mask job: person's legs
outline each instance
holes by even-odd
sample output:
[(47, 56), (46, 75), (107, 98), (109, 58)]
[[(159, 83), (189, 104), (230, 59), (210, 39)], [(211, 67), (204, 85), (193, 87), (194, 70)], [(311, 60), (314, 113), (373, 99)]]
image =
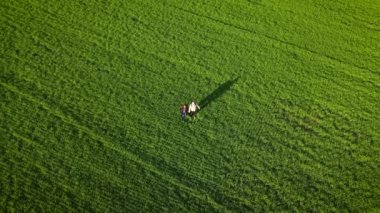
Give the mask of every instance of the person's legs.
[(182, 120), (185, 121), (186, 119), (186, 112), (182, 112)]

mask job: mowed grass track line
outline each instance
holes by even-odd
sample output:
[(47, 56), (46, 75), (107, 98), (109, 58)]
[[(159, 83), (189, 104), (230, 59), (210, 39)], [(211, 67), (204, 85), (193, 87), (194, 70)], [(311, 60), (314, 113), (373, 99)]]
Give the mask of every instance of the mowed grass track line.
[[(1, 171), (1, 206), (5, 209), (38, 210), (42, 209), (79, 210), (119, 211), (138, 210), (227, 211), (280, 210), (368, 210), (377, 208), (380, 196), (379, 181), (379, 110), (378, 103), (380, 91), (379, 68), (379, 4), (375, 2), (336, 1), (282, 2), (261, 1), (207, 2), (183, 2), (171, 0), (163, 2), (149, 1), (119, 1), (101, 2), (30, 1), (22, 2), (4, 1), (0, 4), (1, 50), (0, 65)], [(228, 90), (202, 110), (197, 121), (185, 124), (181, 123), (178, 113), (179, 104), (193, 97), (200, 100), (212, 94), (221, 84), (240, 77)]]
[[(64, 179), (60, 184), (64, 192), (71, 193), (72, 189), (66, 186), (72, 184), (74, 188), (86, 188), (92, 191), (90, 195), (96, 197), (80, 197), (84, 200), (74, 198), (70, 198), (70, 202), (76, 207), (85, 204), (85, 209), (88, 208), (92, 209), (88, 202), (95, 204), (100, 208), (112, 205), (111, 203), (102, 203), (109, 201), (115, 202), (114, 198), (136, 193), (137, 192), (129, 192), (125, 187), (129, 185), (129, 179), (118, 178), (118, 175), (127, 173), (132, 175), (134, 179), (147, 187), (153, 182), (156, 192), (159, 192), (160, 184), (154, 181), (145, 179), (152, 175), (164, 182), (164, 200), (170, 196), (166, 188), (173, 184), (175, 188), (179, 188), (186, 197), (187, 200), (198, 199), (193, 203), (204, 202), (212, 202), (199, 199), (199, 193), (195, 192), (179, 183), (173, 183), (173, 179), (157, 170), (153, 167), (145, 163), (138, 157), (126, 151), (123, 152), (119, 149), (87, 128), (80, 125), (76, 121), (56, 110), (52, 110), (42, 102), (37, 101), (33, 98), (20, 93), (12, 87), (4, 87), (22, 97), (12, 97), (17, 100), (21, 99), (20, 105), (35, 105), (48, 112), (44, 114), (41, 112), (35, 116), (40, 116), (46, 119), (50, 117), (55, 120), (54, 124), (50, 124), (45, 133), (46, 138), (51, 134), (49, 145), (52, 149), (57, 149), (55, 142), (62, 142), (60, 137), (54, 135), (54, 131), (50, 132), (58, 125), (62, 130), (71, 131), (67, 134), (72, 137), (88, 143), (78, 144), (69, 148), (64, 143), (64, 147), (54, 151), (64, 154), (55, 156), (60, 164), (56, 165), (48, 170), (44, 167), (48, 165), (40, 165), (35, 162), (36, 158), (43, 161), (50, 158), (49, 154), (42, 145), (44, 138), (27, 138), (20, 135), (35, 135), (28, 132), (18, 133), (19, 130), (11, 131), (11, 137), (16, 141), (9, 150), (15, 149), (22, 150), (31, 155), (32, 163), (24, 162), (26, 165), (19, 162), (9, 162), (17, 165), (16, 168), (23, 170), (23, 168), (33, 167), (37, 177), (43, 177), (48, 179), (31, 183), (43, 188), (46, 187), (45, 181), (51, 184), (50, 180), (46, 177), (48, 172), (55, 179)], [(64, 177), (57, 176), (56, 169), (63, 169), (60, 167), (69, 168), (67, 172), (71, 173), (75, 173), (73, 182), (67, 183)], [(103, 191), (105, 186), (110, 194), (100, 195), (92, 189), (92, 184), (97, 184), (99, 182), (99, 189)], [(32, 125), (37, 125), (32, 122), (38, 119), (30, 114), (31, 123), (22, 124), (29, 128), (18, 127), (18, 129), (33, 129)], [(118, 204), (127, 209), (141, 201), (127, 200), (128, 202)], [(109, 175), (109, 169), (105, 170), (96, 166), (99, 163), (114, 169), (115, 174)], [(145, 173), (143, 177), (136, 177), (133, 173), (134, 166)], [(56, 205), (58, 201), (53, 199), (44, 201)], [(14, 117), (6, 120), (13, 121), (20, 112), (13, 112)], [(75, 161), (77, 165), (64, 165), (68, 161)], [(123, 193), (117, 190), (114, 191), (113, 186), (123, 190)], [(103, 158), (97, 159), (96, 156), (102, 156), (107, 159), (105, 163)], [(142, 193), (137, 195), (142, 197), (138, 200), (144, 200)], [(21, 197), (28, 197), (30, 191), (25, 195)], [(71, 155), (74, 148), (76, 155)], [(80, 172), (83, 168), (87, 173)], [(20, 154), (11, 152), (6, 154)], [(77, 166), (82, 169), (76, 171)], [(116, 206), (114, 210), (121, 210)], [(4, 156), (4, 161), (9, 161)], [(98, 152), (94, 151), (93, 145)], [(62, 175), (61, 170), (57, 173)], [(87, 159), (92, 156), (96, 158)], [(177, 198), (172, 200), (174, 201), (181, 198)], [(155, 200), (160, 200), (158, 196)], [(166, 201), (170, 206), (170, 201)], [(18, 110), (23, 109), (20, 106)], [(96, 199), (98, 194), (99, 200)], [(125, 198), (120, 199), (122, 202)], [(179, 195), (174, 195), (173, 198)], [(117, 155), (119, 159), (115, 158)]]

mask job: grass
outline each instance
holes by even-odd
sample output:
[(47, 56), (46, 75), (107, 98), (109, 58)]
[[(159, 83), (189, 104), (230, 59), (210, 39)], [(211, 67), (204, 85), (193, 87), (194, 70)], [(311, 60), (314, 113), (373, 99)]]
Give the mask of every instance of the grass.
[[(117, 1), (5, 1), (0, 2), (0, 206), (3, 211), (197, 211), (213, 212), (238, 211), (378, 211), (380, 207), (380, 151), (380, 110), (378, 103), (380, 96), (380, 36), (379, 1), (273, 1), (247, 0), (225, 1)], [(192, 97), (203, 106), (197, 119), (183, 123), (179, 111), (181, 102), (189, 102)]]

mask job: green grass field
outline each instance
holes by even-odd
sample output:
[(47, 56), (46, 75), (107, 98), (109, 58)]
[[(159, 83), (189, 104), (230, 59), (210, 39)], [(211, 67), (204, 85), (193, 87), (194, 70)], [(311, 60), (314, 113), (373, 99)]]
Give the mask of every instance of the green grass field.
[[(174, 0), (159, 1), (149, 0), (73, 1), (1, 0), (0, 8), (0, 211), (70, 212), (74, 211), (115, 212), (260, 212), (265, 211), (349, 212), (380, 211), (380, 1), (374, 0), (283, 0), (186, 1)], [(188, 102), (193, 98), (203, 106), (197, 119), (182, 122), (179, 109), (182, 102)]]

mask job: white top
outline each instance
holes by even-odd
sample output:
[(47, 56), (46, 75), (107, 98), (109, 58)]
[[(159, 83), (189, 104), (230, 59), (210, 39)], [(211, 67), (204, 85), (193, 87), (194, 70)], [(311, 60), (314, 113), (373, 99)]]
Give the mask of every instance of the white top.
[(189, 105), (189, 109), (188, 112), (195, 112), (197, 107), (199, 109), (200, 109), (199, 105), (198, 105), (194, 102), (193, 102)]

